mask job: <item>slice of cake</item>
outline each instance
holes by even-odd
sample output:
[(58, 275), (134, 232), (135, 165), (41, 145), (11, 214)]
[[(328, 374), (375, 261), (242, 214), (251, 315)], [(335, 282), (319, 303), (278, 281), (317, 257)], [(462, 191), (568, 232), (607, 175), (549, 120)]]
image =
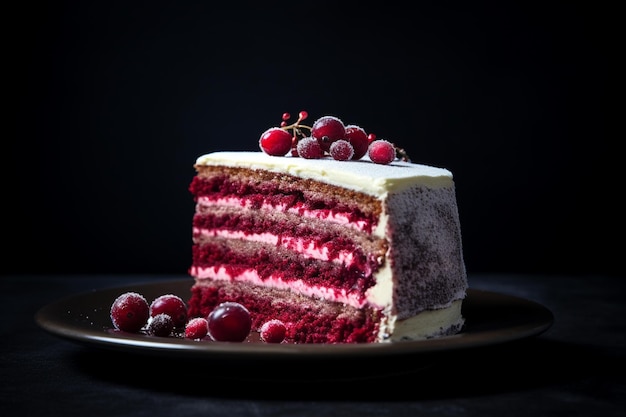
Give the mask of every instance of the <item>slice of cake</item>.
[(236, 301), (250, 310), (253, 331), (269, 320), (278, 319), (287, 325), (287, 341), (294, 343), (368, 343), (420, 339), (456, 334), (465, 323), (460, 309), (468, 286), (463, 256), (460, 227), (453, 176), (449, 170), (397, 160), (383, 164), (374, 163), (366, 157), (356, 160), (336, 160), (327, 155), (311, 159), (295, 156), (272, 156), (264, 152), (216, 152), (200, 156), (195, 163), (196, 174), (189, 186), (196, 205), (193, 221), (192, 264), (189, 271), (195, 282), (188, 302), (189, 317), (206, 316), (221, 302)]

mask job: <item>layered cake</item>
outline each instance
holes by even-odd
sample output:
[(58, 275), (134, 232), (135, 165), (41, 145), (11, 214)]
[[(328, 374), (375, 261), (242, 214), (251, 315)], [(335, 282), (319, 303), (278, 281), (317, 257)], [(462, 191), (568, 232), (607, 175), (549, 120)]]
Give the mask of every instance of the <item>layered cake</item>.
[(193, 220), (192, 264), (189, 271), (194, 280), (188, 305), (188, 317), (207, 317), (224, 303), (240, 305), (249, 312), (252, 329), (258, 331), (268, 322), (280, 323), (286, 329), (285, 340), (294, 343), (372, 343), (423, 339), (459, 333), (464, 324), (461, 308), (467, 289), (467, 277), (463, 258), (460, 227), (453, 176), (447, 169), (411, 163), (404, 150), (385, 140), (380, 140), (357, 125), (346, 125), (334, 116), (320, 117), (310, 128), (301, 122), (309, 116), (302, 110), (296, 122), (288, 125), (289, 113), (284, 113), (282, 125), (265, 130), (258, 141), (261, 152), (216, 152), (199, 156), (194, 166), (196, 171), (189, 188), (196, 204)]
[(286, 341), (297, 343), (369, 343), (424, 339), (458, 333), (465, 323), (460, 309), (467, 290), (467, 277), (463, 258), (460, 227), (453, 177), (449, 170), (396, 159), (384, 164), (374, 163), (365, 156), (357, 160), (336, 160), (327, 155), (309, 159), (292, 155), (275, 156), (262, 152), (214, 152), (197, 157), (190, 189), (196, 205), (193, 221), (192, 264), (189, 271), (194, 280), (188, 305), (190, 317), (207, 316), (219, 304), (226, 301), (237, 301), (250, 311), (253, 329), (258, 329), (268, 320), (281, 320), (287, 327)]

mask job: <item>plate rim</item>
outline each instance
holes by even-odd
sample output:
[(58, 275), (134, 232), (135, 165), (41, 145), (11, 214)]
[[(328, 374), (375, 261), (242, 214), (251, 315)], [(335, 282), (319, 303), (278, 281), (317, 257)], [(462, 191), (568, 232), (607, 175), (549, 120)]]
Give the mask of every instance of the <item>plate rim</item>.
[[(454, 335), (415, 341), (402, 341), (382, 343), (342, 344), (284, 344), (200, 341), (174, 337), (160, 337), (120, 332), (106, 326), (87, 325), (89, 313), (77, 313), (82, 321), (69, 322), (69, 316), (62, 317), (60, 311), (67, 311), (70, 315), (74, 303), (124, 291), (144, 292), (180, 286), (182, 290), (190, 289), (193, 282), (190, 278), (180, 279), (162, 280), (108, 287), (76, 293), (51, 302), (38, 309), (34, 318), (39, 327), (51, 334), (66, 340), (87, 346), (129, 352), (182, 357), (227, 358), (255, 358), (274, 359), (332, 357), (351, 357), (438, 353), (494, 345), (534, 337), (546, 332), (554, 323), (554, 315), (548, 308), (537, 302), (513, 295), (488, 290), (469, 288), (463, 304), (464, 309), (473, 303), (486, 299), (514, 306), (522, 312), (530, 313), (527, 321), (512, 326), (476, 331), (463, 331)], [(466, 322), (473, 320), (471, 315), (466, 317)]]

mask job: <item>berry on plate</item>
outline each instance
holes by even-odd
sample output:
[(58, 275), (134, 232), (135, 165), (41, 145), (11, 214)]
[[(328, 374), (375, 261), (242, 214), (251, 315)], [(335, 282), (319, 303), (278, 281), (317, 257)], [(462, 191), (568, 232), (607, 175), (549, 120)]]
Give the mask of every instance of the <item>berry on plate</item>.
[(150, 304), (150, 317), (154, 317), (159, 314), (163, 313), (167, 314), (172, 318), (175, 329), (182, 329), (185, 325), (187, 321), (187, 307), (183, 300), (179, 297), (173, 294), (166, 294), (158, 297)]
[(206, 318), (202, 317), (197, 317), (189, 320), (185, 328), (185, 337), (189, 339), (193, 339), (195, 340), (202, 339), (207, 336), (208, 332), (208, 322)]
[(126, 292), (117, 297), (112, 304), (110, 311), (110, 317), (115, 328), (119, 330), (136, 333), (140, 331), (146, 324), (149, 318), (149, 306), (144, 296), (135, 292)]
[(146, 329), (148, 334), (155, 336), (162, 337), (166, 337), (170, 335), (174, 329), (174, 323), (172, 317), (165, 313), (160, 313), (150, 318)]
[(250, 314), (246, 307), (236, 302), (223, 302), (217, 306), (207, 317), (208, 325), (208, 334), (214, 341), (219, 341), (242, 342), (247, 338), (250, 332), (252, 323)]
[(281, 320), (273, 319), (266, 322), (261, 326), (260, 331), (260, 336), (261, 340), (267, 343), (281, 343), (285, 339), (286, 333), (286, 326)]

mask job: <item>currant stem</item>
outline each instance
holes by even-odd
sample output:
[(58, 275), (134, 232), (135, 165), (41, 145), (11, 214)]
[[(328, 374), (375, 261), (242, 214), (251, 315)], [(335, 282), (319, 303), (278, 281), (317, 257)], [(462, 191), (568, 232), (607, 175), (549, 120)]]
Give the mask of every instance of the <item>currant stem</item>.
[(402, 148), (400, 148), (394, 145), (396, 153), (396, 157), (403, 161), (408, 162), (410, 162), (411, 161), (406, 151)]
[(305, 137), (305, 135), (302, 131), (301, 128), (305, 128), (309, 130), (309, 133), (312, 129), (312, 128), (308, 126), (304, 125), (301, 125), (297, 122), (287, 126), (281, 126), (281, 128), (287, 131), (291, 129), (292, 129), (292, 134), (294, 139), (293, 144), (292, 146), (294, 150), (298, 140)]
[(310, 132), (312, 129), (312, 127), (306, 125), (300, 124), (298, 124), (297, 122), (290, 125), (285, 126), (281, 126), (282, 129), (287, 130), (294, 128), (298, 129), (299, 128), (304, 128), (309, 130)]

